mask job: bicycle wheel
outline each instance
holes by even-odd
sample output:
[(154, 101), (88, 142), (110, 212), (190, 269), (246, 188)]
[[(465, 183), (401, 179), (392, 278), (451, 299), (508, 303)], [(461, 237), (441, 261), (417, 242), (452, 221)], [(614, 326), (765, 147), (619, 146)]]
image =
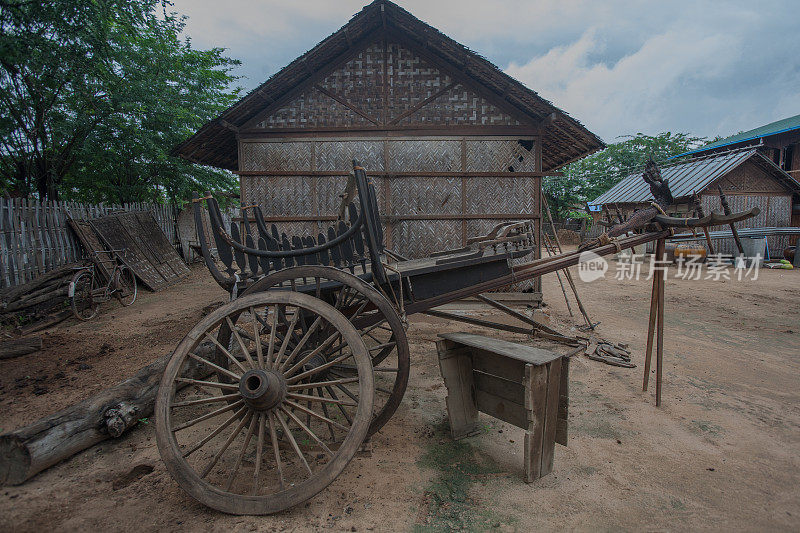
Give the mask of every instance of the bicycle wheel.
[(126, 306), (133, 304), (137, 296), (137, 283), (134, 273), (127, 266), (120, 266), (115, 275), (115, 290), (114, 294), (121, 305)]
[(70, 298), (72, 311), (76, 318), (85, 321), (91, 320), (97, 313), (101, 304), (95, 300), (93, 295), (94, 285), (94, 276), (90, 270), (86, 269), (80, 271), (74, 275), (70, 283), (68, 294)]

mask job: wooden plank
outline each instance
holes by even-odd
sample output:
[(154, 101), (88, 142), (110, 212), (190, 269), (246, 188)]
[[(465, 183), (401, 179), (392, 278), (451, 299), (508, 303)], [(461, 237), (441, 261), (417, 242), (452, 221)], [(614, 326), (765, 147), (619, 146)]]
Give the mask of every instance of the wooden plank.
[(477, 430), (478, 420), (478, 410), (475, 402), (473, 376), (470, 357), (462, 352), (455, 354), (450, 353), (444, 341), (437, 341), (437, 350), (439, 354), (439, 360), (440, 370), (448, 392), (446, 402), (450, 423), (452, 438), (457, 439), (471, 435)]
[(562, 356), (551, 351), (493, 338), (462, 332), (451, 333), (439, 334), (439, 337), (469, 346), (483, 350), (487, 350), (500, 355), (519, 361), (536, 365), (544, 365)]
[[(87, 257), (95, 261), (97, 271), (104, 282), (108, 280), (110, 275), (110, 271), (108, 267), (113, 256), (107, 252), (105, 247), (100, 241), (98, 236), (87, 221), (76, 220), (71, 218), (67, 222), (77, 236), (86, 253)], [(98, 252), (96, 255), (92, 252)]]
[(476, 390), (475, 397), (478, 410), (520, 428), (524, 428), (528, 427), (528, 410), (523, 406), (487, 392), (486, 391)]
[(561, 360), (561, 369), (559, 391), (559, 395), (558, 412), (556, 425), (555, 442), (564, 446), (568, 446), (568, 418), (569, 396), (569, 375), (570, 357), (563, 357)]
[(523, 407), (525, 406), (525, 387), (518, 379), (516, 382), (508, 380), (486, 373), (477, 371), (473, 371), (473, 379), (476, 391), (483, 391), (513, 403), (515, 403)]
[(512, 382), (523, 383), (524, 369), (526, 363), (501, 355), (496, 354), (492, 352), (475, 348), (471, 348), (472, 351), (473, 369), (477, 371), (493, 375)]
[(525, 379), (527, 391), (526, 397), (528, 401), (527, 406), (528, 426), (524, 440), (524, 479), (527, 484), (541, 477), (541, 461), (543, 446), (546, 402), (547, 392), (547, 368), (543, 366), (535, 366), (529, 363), (525, 369)]
[(106, 216), (91, 222), (92, 226), (109, 247), (116, 249), (125, 249), (126, 253), (120, 258), (142, 281), (145, 286), (156, 291), (189, 274), (189, 270), (183, 262), (150, 212), (132, 212)]
[(544, 432), (540, 473), (540, 477), (549, 474), (553, 468), (554, 459), (555, 437), (557, 426), (561, 365), (562, 359), (557, 359), (547, 365), (547, 390), (546, 399)]
[(118, 215), (113, 215), (94, 220), (90, 223), (110, 249), (126, 250), (119, 257), (139, 278), (149, 290), (157, 291), (165, 287), (164, 279), (156, 268), (148, 259), (128, 233), (126, 225), (119, 220)]

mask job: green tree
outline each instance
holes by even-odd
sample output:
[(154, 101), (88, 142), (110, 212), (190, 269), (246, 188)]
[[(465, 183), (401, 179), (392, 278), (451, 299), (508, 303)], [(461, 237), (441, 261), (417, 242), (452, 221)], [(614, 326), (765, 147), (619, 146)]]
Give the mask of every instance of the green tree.
[(235, 79), (229, 71), (239, 63), (224, 56), (222, 49), (196, 50), (181, 35), (184, 25), (183, 18), (169, 11), (171, 3), (160, 0), (114, 0), (29, 2), (21, 1), (0, 2), (0, 134), (2, 141), (0, 172), (5, 190), (16, 189), (22, 194), (37, 193), (40, 198), (122, 202), (149, 200), (177, 202), (193, 189), (232, 189), (236, 182), (229, 173), (200, 167), (167, 155), (170, 149), (235, 100), (239, 90), (230, 88)]
[(615, 185), (627, 175), (641, 170), (649, 156), (659, 163), (669, 158), (705, 144), (706, 139), (680, 133), (665, 132), (654, 136), (650, 136), (639, 133), (624, 140), (610, 145), (605, 149), (566, 166), (563, 170), (563, 176), (548, 178), (543, 182), (543, 189), (555, 217), (559, 219), (578, 216), (582, 216), (584, 203), (592, 200)]

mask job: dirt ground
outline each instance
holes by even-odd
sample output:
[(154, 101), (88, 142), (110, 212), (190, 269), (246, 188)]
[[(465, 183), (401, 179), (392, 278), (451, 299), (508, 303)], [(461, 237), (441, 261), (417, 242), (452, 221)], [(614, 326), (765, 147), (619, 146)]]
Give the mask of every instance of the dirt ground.
[[(609, 341), (630, 343), (638, 369), (622, 369), (576, 356), (571, 366), (570, 446), (557, 446), (553, 473), (533, 484), (522, 483), (522, 431), (485, 416), (483, 433), (456, 443), (449, 436), (434, 340), (443, 331), (482, 331), (478, 328), (425, 317), (412, 317), (410, 332), (412, 367), (409, 390), (396, 415), (373, 440), (370, 452), (361, 452), (332, 485), (305, 504), (271, 517), (232, 517), (202, 507), (182, 491), (165, 470), (156, 448), (153, 424), (146, 420), (119, 440), (102, 443), (48, 470), (21, 486), (0, 488), (0, 529), (10, 531), (72, 530), (305, 531), (329, 528), (336, 531), (447, 530), (451, 529), (521, 531), (536, 529), (600, 530), (614, 529), (657, 530), (798, 530), (800, 518), (800, 271), (761, 271), (757, 281), (684, 281), (671, 278), (667, 284), (664, 397), (662, 407), (656, 409), (653, 396), (640, 392), (650, 290), (648, 280), (577, 282), (592, 319), (602, 321), (597, 332)], [(45, 334), (43, 352), (0, 362), (0, 433), (23, 426), (121, 380), (172, 349), (201, 316), (203, 307), (226, 298), (201, 266), (194, 266), (190, 278), (159, 293), (144, 293), (130, 309), (109, 302), (93, 323), (67, 322)], [(569, 332), (570, 319), (554, 275), (544, 279), (544, 295), (551, 324)], [(492, 310), (471, 311), (493, 317)]]

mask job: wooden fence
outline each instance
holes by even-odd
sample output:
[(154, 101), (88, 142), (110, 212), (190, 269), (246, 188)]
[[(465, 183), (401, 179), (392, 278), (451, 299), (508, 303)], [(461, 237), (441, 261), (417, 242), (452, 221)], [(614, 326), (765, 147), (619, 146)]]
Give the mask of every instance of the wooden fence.
[(152, 213), (156, 221), (172, 244), (177, 244), (174, 217), (170, 206), (142, 203), (119, 205), (94, 205), (69, 202), (41, 202), (37, 200), (21, 198), (0, 198), (0, 289), (22, 284), (56, 267), (83, 259), (86, 253), (67, 223), (68, 218), (84, 220), (100, 217), (117, 212), (148, 211)]

